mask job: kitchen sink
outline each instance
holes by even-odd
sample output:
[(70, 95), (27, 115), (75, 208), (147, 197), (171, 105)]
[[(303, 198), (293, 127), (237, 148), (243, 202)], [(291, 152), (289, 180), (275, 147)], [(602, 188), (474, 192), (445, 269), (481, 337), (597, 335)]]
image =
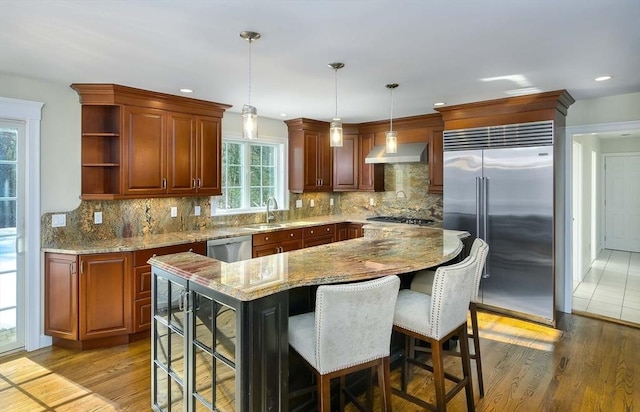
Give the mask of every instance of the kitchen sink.
[(287, 227), (285, 225), (281, 224), (262, 224), (260, 225), (255, 225), (241, 228), (241, 229), (246, 230), (259, 230), (274, 229)]

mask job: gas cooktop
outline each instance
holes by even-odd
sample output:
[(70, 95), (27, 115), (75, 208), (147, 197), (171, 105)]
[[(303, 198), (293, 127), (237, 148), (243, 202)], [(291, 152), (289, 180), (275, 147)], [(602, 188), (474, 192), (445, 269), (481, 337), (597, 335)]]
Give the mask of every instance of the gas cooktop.
[(398, 223), (411, 224), (423, 226), (428, 226), (433, 224), (434, 220), (430, 219), (416, 218), (407, 217), (403, 216), (374, 216), (366, 219), (366, 220), (371, 221), (385, 222), (392, 223)]

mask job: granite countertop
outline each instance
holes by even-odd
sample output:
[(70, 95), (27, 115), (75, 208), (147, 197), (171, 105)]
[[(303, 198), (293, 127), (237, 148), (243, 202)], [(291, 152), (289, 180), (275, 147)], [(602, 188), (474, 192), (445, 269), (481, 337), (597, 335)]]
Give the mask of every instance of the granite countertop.
[(397, 224), (367, 225), (365, 237), (232, 263), (226, 263), (190, 252), (154, 257), (148, 261), (151, 265), (163, 270), (242, 301), (252, 300), (297, 287), (308, 285), (358, 281), (389, 275), (406, 273), (439, 265), (456, 257), (462, 249), (461, 238), (468, 234), (462, 232)]
[[(43, 247), (41, 251), (46, 252), (69, 254), (90, 254), (133, 251), (166, 246), (249, 235), (283, 229), (300, 228), (334, 223), (349, 222), (370, 224), (364, 217), (360, 216), (330, 215), (308, 218), (302, 220), (277, 222), (269, 224), (256, 224), (234, 227), (228, 226), (214, 229), (180, 232), (125, 238), (117, 238), (107, 239), (81, 244), (66, 244), (53, 247)], [(390, 224), (376, 223), (375, 227), (381, 227), (390, 225), (398, 227), (395, 223)], [(375, 226), (372, 224), (367, 227)]]

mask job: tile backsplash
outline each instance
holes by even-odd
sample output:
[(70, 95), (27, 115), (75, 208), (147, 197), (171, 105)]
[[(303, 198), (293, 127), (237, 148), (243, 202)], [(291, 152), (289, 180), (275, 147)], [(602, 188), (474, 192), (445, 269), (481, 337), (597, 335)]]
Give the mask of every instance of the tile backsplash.
[[(158, 198), (105, 201), (82, 201), (78, 208), (66, 213), (66, 226), (51, 228), (52, 213), (43, 214), (41, 221), (42, 247), (55, 247), (105, 239), (134, 237), (148, 235), (261, 223), (265, 221), (265, 212), (231, 215), (211, 216), (211, 197), (183, 197), (179, 198)], [(282, 221), (301, 219), (308, 217), (338, 214), (363, 216), (382, 215), (406, 215), (412, 217), (431, 218), (440, 223), (442, 219), (442, 195), (427, 194), (428, 166), (423, 163), (385, 165), (385, 192), (347, 192), (290, 194), (289, 210), (276, 212), (277, 220)], [(94, 212), (102, 212), (102, 224), (94, 224)], [(171, 217), (171, 207), (177, 207), (177, 217)], [(199, 216), (194, 215), (195, 206), (200, 206), (201, 212)], [(304, 205), (300, 208), (295, 208), (297, 199)], [(334, 205), (330, 205), (330, 199), (334, 199)], [(314, 207), (309, 206), (313, 199)]]

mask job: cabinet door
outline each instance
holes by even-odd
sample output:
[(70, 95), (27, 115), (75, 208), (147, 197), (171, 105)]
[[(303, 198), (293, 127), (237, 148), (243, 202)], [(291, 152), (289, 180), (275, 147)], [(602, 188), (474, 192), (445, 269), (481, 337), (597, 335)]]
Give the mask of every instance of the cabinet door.
[(318, 173), (319, 167), (318, 163), (319, 157), (318, 149), (319, 145), (320, 135), (318, 132), (314, 132), (304, 131), (304, 191), (317, 191), (320, 182), (320, 178)]
[(72, 255), (45, 253), (45, 283), (44, 287), (45, 319), (45, 334), (56, 337), (73, 340), (78, 340), (78, 289), (77, 256)]
[(197, 150), (196, 169), (197, 191), (200, 194), (209, 196), (216, 195), (221, 195), (222, 191), (221, 186), (222, 143), (221, 138), (221, 123), (220, 119), (211, 117), (198, 116), (196, 119), (196, 131)]
[(130, 252), (88, 255), (80, 256), (79, 297), (79, 311), (80, 315), (79, 330), (80, 340), (121, 335), (129, 333), (131, 329), (132, 299), (132, 268)]
[(333, 169), (333, 149), (330, 145), (330, 137), (328, 131), (325, 133), (319, 133), (317, 154), (318, 152), (318, 170), (317, 174), (320, 181), (318, 188), (319, 191), (332, 191), (333, 187), (333, 181), (332, 177)]
[(436, 130), (433, 131), (429, 145), (429, 178), (428, 193), (443, 193), (443, 130)]
[(369, 164), (365, 163), (365, 159), (368, 154), (373, 148), (375, 144), (375, 133), (366, 133), (359, 136), (359, 161), (358, 190), (363, 191), (384, 191), (384, 164)]
[(339, 191), (356, 190), (358, 186), (359, 153), (358, 148), (358, 135), (343, 135), (343, 147), (335, 147), (333, 154), (334, 158), (333, 175), (333, 191)]
[(254, 246), (252, 249), (252, 257), (255, 258), (259, 257), (272, 255), (280, 252), (280, 244), (264, 244), (266, 245)]
[(183, 194), (192, 194), (196, 192), (196, 141), (195, 118), (191, 115), (179, 113), (170, 113), (167, 117), (167, 151), (168, 157), (167, 188), (168, 193)]
[(349, 239), (353, 239), (358, 238), (363, 236), (362, 224), (356, 223), (349, 223), (348, 226), (348, 233), (347, 238)]
[(127, 195), (145, 195), (162, 194), (166, 192), (167, 182), (166, 175), (166, 148), (165, 121), (166, 115), (164, 111), (153, 109), (137, 107), (124, 107), (124, 118), (125, 131), (123, 136), (125, 159), (123, 163), (124, 175), (124, 190)]

